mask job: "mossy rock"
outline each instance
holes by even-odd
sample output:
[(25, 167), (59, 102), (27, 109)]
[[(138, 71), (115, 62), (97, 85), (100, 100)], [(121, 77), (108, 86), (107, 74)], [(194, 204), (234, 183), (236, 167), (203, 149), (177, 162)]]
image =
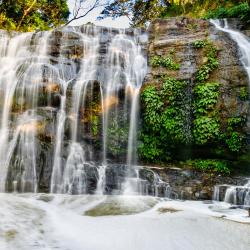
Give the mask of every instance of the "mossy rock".
[(130, 215), (140, 213), (148, 210), (155, 206), (158, 200), (152, 197), (116, 197), (108, 196), (107, 199), (96, 206), (88, 210), (83, 214), (85, 215), (94, 217), (103, 216), (107, 216), (126, 215)]

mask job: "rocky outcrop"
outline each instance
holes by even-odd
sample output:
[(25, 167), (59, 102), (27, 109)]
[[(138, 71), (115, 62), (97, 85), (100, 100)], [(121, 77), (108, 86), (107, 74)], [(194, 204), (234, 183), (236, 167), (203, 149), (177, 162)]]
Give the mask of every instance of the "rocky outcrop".
[[(26, 93), (27, 104), (24, 98), (15, 98), (24, 95), (24, 86), (17, 87), (11, 110), (11, 123), (15, 124), (19, 114), (35, 107), (38, 122), (30, 124), (22, 124), (20, 131), (25, 138), (28, 130), (36, 130), (35, 146), (36, 170), (39, 192), (49, 192), (54, 158), (57, 129), (57, 123), (64, 94), (63, 86), (67, 83), (65, 111), (66, 113), (64, 130), (62, 134), (61, 161), (64, 166), (70, 150), (72, 127), (71, 121), (79, 118), (77, 134), (78, 142), (86, 151), (86, 158), (96, 162), (92, 165), (85, 164), (87, 182), (86, 187), (88, 193), (94, 193), (98, 186), (99, 174), (97, 167), (102, 157), (102, 113), (100, 84), (105, 84), (110, 76), (106, 75), (114, 60), (119, 60), (122, 69), (126, 56), (121, 52), (117, 58), (107, 58), (108, 49), (114, 35), (119, 33), (116, 29), (96, 28), (89, 26), (78, 27), (80, 32), (68, 29), (64, 31), (56, 30), (49, 33), (46, 46), (47, 59), (39, 69), (39, 80), (35, 79), (36, 75), (31, 72), (25, 84), (33, 86), (37, 82), (38, 87)], [(212, 73), (209, 80), (219, 82), (221, 86), (217, 108), (224, 127), (229, 117), (248, 116), (249, 102), (240, 98), (242, 88), (246, 88), (248, 79), (239, 59), (239, 52), (235, 43), (225, 34), (216, 30), (208, 21), (183, 18), (174, 18), (154, 21), (148, 30), (149, 38), (148, 44), (144, 32), (136, 38), (145, 50), (149, 57), (156, 56), (171, 56), (180, 66), (180, 70), (170, 70), (163, 67), (151, 68), (145, 80), (145, 85), (152, 83), (160, 83), (162, 74), (187, 82), (190, 96), (192, 99), (192, 91), (195, 86), (195, 74), (201, 65), (208, 60), (201, 51), (196, 49), (193, 45), (198, 40), (210, 39), (218, 49), (219, 68)], [(242, 180), (237, 178), (228, 178), (217, 176), (212, 176), (192, 170), (182, 170), (177, 168), (152, 169), (157, 172), (166, 183), (161, 184), (152, 171), (141, 169), (138, 173), (134, 171), (130, 172), (131, 183), (137, 184), (138, 178), (142, 187), (147, 186), (147, 194), (156, 195), (155, 185), (159, 185), (158, 196), (164, 196), (167, 182), (171, 185), (171, 197), (186, 199), (211, 199), (214, 184), (241, 184)], [(104, 105), (115, 106), (114, 113), (110, 112), (110, 118), (116, 118), (108, 130), (110, 140), (108, 146), (108, 158), (117, 163), (126, 161), (127, 148), (128, 126), (121, 130), (118, 125), (125, 123), (130, 115), (128, 109), (124, 110), (125, 102), (125, 93), (130, 91), (124, 88), (124, 75), (116, 76), (122, 86), (116, 96), (104, 101)], [(79, 113), (74, 115), (72, 109), (74, 101), (72, 91), (81, 73), (81, 64), (90, 40), (92, 44), (97, 32), (101, 33), (96, 60), (97, 73), (94, 79), (88, 79), (91, 87), (86, 90), (86, 101), (80, 101)], [(22, 158), (24, 154), (19, 146), (19, 150), (13, 149), (15, 153), (10, 160), (10, 167), (7, 174), (7, 190), (30, 191), (29, 182), (26, 187), (21, 187), (21, 177), (26, 165)], [(114, 190), (121, 189), (120, 185), (125, 182), (126, 165), (115, 165), (109, 164), (106, 170), (106, 187), (105, 191), (108, 195)], [(44, 34), (35, 33), (28, 46), (30, 52), (34, 52), (38, 43)], [(28, 61), (17, 70), (17, 75), (27, 69), (30, 61)], [(84, 29), (88, 29), (88, 38), (85, 45), (80, 41), (84, 38)], [(240, 129), (245, 133), (250, 133), (249, 126), (244, 125)], [(128, 29), (125, 34), (133, 35), (135, 31)], [(188, 116), (192, 119), (193, 115), (190, 108)], [(119, 48), (114, 47), (113, 50), (119, 52)], [(13, 184), (14, 180), (18, 183), (14, 188)], [(87, 150), (89, 145), (93, 151)], [(203, 148), (204, 153), (208, 148)], [(193, 151), (193, 157), (197, 153)]]
[(152, 170), (156, 172), (160, 176), (163, 181), (170, 183), (171, 191), (171, 197), (179, 199), (200, 200), (212, 200), (215, 192), (216, 185), (221, 185), (220, 192), (220, 200), (223, 200), (225, 195), (226, 189), (231, 185), (243, 186), (247, 183), (248, 179), (243, 176), (237, 176), (233, 177), (220, 175), (216, 174), (210, 174), (203, 172), (198, 171), (194, 169), (186, 168), (181, 168), (177, 166), (171, 165), (163, 167), (151, 167)]
[[(192, 123), (195, 117), (194, 102), (194, 89), (197, 84), (196, 77), (197, 70), (209, 60), (207, 56), (202, 49), (197, 49), (194, 45), (195, 42), (209, 40), (218, 49), (217, 58), (219, 64), (218, 68), (212, 71), (207, 82), (215, 82), (220, 83), (218, 100), (214, 110), (219, 121), (220, 125), (221, 133), (227, 133), (229, 119), (239, 117), (245, 122), (237, 126), (236, 131), (248, 138), (250, 134), (250, 128), (248, 118), (249, 111), (248, 88), (248, 78), (244, 68), (240, 60), (240, 52), (235, 42), (226, 34), (217, 30), (209, 21), (186, 18), (171, 18), (169, 19), (159, 19), (154, 21), (149, 28), (149, 40), (148, 51), (149, 59), (155, 56), (170, 57), (176, 63), (180, 65), (179, 70), (173, 70), (166, 67), (151, 67), (145, 81), (145, 86), (150, 85), (156, 86), (162, 84), (162, 77), (165, 76), (188, 82), (187, 93), (191, 106), (187, 111), (191, 112), (187, 115)], [(214, 146), (218, 146), (213, 144), (198, 146), (192, 143), (192, 157), (197, 158), (201, 156), (207, 158), (215, 158), (219, 155), (213, 152)], [(237, 155), (230, 154), (230, 151), (225, 150), (222, 157), (229, 159), (236, 159)], [(244, 27), (238, 23), (237, 20), (232, 20), (235, 27)], [(246, 151), (246, 148), (240, 152)], [(192, 129), (193, 124), (189, 128)]]

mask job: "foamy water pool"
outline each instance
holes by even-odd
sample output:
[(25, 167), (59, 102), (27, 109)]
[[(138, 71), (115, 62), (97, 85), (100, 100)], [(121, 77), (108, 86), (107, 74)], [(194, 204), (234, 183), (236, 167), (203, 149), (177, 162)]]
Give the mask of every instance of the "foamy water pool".
[(246, 250), (250, 249), (250, 219), (247, 215), (247, 211), (238, 209), (234, 210), (229, 209), (230, 205), (223, 203), (207, 203), (191, 201), (173, 201), (150, 197), (122, 196), (98, 196), (84, 195), (78, 196), (34, 194), (0, 194), (0, 250), (47, 250), (51, 249), (68, 250), (166, 250), (204, 250), (208, 249), (215, 250), (231, 250), (239, 249)]

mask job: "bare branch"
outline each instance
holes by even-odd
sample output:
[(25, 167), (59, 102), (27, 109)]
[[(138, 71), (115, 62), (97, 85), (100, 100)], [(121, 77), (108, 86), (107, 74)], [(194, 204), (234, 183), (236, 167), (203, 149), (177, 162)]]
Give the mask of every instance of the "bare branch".
[[(96, 8), (99, 7), (106, 6), (108, 1), (107, 2), (102, 4), (100, 1), (101, 0), (95, 0), (93, 4), (92, 5), (88, 7), (84, 7), (83, 4), (87, 2), (86, 0), (75, 0), (73, 13), (73, 17), (64, 24), (63, 27), (67, 26), (68, 25), (72, 22), (76, 20), (78, 20), (86, 16), (92, 11)], [(82, 11), (85, 10), (84, 12)]]

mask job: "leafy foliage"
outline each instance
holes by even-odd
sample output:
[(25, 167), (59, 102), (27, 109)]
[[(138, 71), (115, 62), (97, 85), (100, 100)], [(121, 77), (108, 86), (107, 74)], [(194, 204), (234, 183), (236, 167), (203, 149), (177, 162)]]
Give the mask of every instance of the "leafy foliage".
[(134, 26), (143, 26), (149, 22), (157, 18), (166, 18), (176, 16), (186, 16), (208, 18), (219, 18), (236, 17), (240, 18), (244, 21), (249, 22), (250, 18), (249, 4), (249, 0), (204, 0), (200, 1), (194, 0), (186, 0), (182, 1), (178, 0), (113, 0), (110, 4), (106, 6), (101, 14), (100, 18), (104, 18), (109, 17), (115, 18), (123, 16), (127, 16), (131, 21)]
[(158, 161), (171, 159), (171, 151), (178, 145), (185, 144), (188, 140), (185, 131), (185, 123), (187, 115), (185, 101), (185, 92), (187, 88), (187, 82), (178, 80), (171, 78), (166, 78), (158, 89), (154, 86), (147, 86), (143, 91), (141, 96), (143, 105), (143, 116), (144, 120), (143, 125), (143, 130), (141, 136), (142, 143), (140, 146), (139, 151), (142, 158), (148, 161)]
[(209, 10), (207, 14), (204, 17), (208, 19), (213, 18), (213, 19), (220, 18), (239, 18), (245, 21), (249, 21), (250, 12), (250, 8), (248, 4), (249, 3), (243, 2), (245, 3), (238, 4), (234, 6), (227, 8), (223, 6), (221, 6), (218, 8), (213, 10)]
[(119, 124), (121, 118), (120, 117), (116, 118), (112, 118), (111, 116), (111, 121), (107, 132), (108, 132), (107, 138), (108, 138), (107, 146), (108, 148), (109, 153), (113, 155), (114, 156), (118, 156), (126, 153), (127, 144), (128, 132), (128, 128), (127, 126), (123, 127), (122, 128)]
[(196, 49), (203, 48), (207, 45), (207, 41), (205, 40), (198, 40), (194, 42), (193, 45)]
[(219, 135), (220, 135), (220, 127), (219, 120), (215, 117), (202, 116), (198, 116), (194, 121), (194, 125), (193, 132), (194, 137), (197, 144), (204, 144), (217, 140)]
[(240, 93), (239, 96), (240, 100), (244, 101), (248, 100), (249, 96), (248, 92), (248, 88), (246, 87), (241, 87), (240, 89)]
[(198, 159), (194, 160), (188, 160), (186, 163), (190, 166), (194, 168), (198, 169), (205, 172), (210, 172), (226, 174), (230, 174), (230, 169), (229, 165), (226, 161), (213, 159)]
[(232, 132), (230, 135), (230, 137), (226, 139), (226, 143), (227, 143), (229, 149), (233, 152), (239, 152), (241, 150), (244, 137), (239, 133), (237, 132)]
[(2, 0), (0, 6), (0, 28), (10, 30), (27, 31), (42, 30), (46, 30), (57, 26), (66, 22), (69, 15), (69, 11), (66, 0), (11, 0)]
[(219, 95), (219, 88), (220, 84), (218, 83), (208, 83), (204, 84), (200, 84), (196, 85), (194, 89), (195, 97), (195, 109), (196, 113), (203, 115), (208, 113), (209, 111), (213, 110), (217, 102)]
[(206, 40), (202, 41), (198, 40), (199, 41), (194, 42), (194, 46), (196, 49), (203, 48), (205, 49), (206, 56), (207, 58), (207, 62), (200, 67), (196, 74), (196, 81), (199, 82), (204, 82), (209, 79), (210, 73), (217, 68), (218, 68), (219, 64), (217, 58), (217, 53), (218, 51), (216, 47), (210, 41)]
[(205, 83), (206, 80), (208, 80), (211, 72), (218, 67), (219, 64), (217, 60), (217, 50), (210, 41), (206, 40), (199, 40), (193, 43), (193, 44), (196, 49), (203, 49), (207, 58), (207, 62), (200, 67), (196, 74), (196, 81), (197, 83), (194, 89), (194, 109), (195, 107), (194, 118), (193, 135), (196, 143), (202, 145), (216, 141), (218, 141), (220, 133), (220, 124), (219, 119), (216, 112), (216, 105), (218, 100), (219, 94), (219, 83)]
[(154, 67), (160, 67), (158, 66), (164, 67), (171, 70), (179, 70), (180, 68), (180, 64), (174, 62), (172, 58), (172, 57), (153, 56), (150, 61), (150, 64)]
[(242, 149), (244, 144), (245, 138), (241, 131), (241, 133), (237, 131), (237, 128), (244, 126), (245, 122), (246, 122), (246, 118), (242, 117), (231, 117), (233, 118), (229, 118), (227, 122), (227, 130), (225, 136), (226, 145), (227, 145), (231, 152), (239, 153)]
[(108, 17), (116, 18), (119, 17), (124, 16), (128, 17), (133, 25), (134, 26), (144, 26), (146, 22), (154, 19), (158, 17), (159, 15), (169, 3), (168, 1), (154, 0), (115, 0), (105, 7), (100, 16), (99, 19), (102, 19)]
[(91, 120), (91, 131), (93, 136), (97, 136), (98, 135), (99, 127), (99, 117), (96, 115), (92, 115)]

